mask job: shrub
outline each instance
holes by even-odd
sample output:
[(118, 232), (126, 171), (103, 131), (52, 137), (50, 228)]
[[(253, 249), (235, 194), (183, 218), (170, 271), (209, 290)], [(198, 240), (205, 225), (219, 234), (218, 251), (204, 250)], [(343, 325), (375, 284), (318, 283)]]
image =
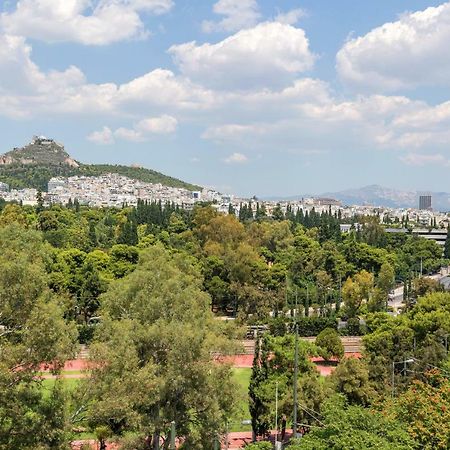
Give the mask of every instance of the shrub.
[(257, 443), (252, 443), (246, 446), (245, 449), (248, 450), (271, 450), (274, 448), (273, 447), (272, 443), (268, 442), (255, 442)]
[(327, 328), (319, 333), (315, 341), (316, 345), (320, 347), (323, 351), (322, 356), (327, 360), (333, 357), (342, 358), (344, 354), (344, 348), (339, 335), (335, 329)]

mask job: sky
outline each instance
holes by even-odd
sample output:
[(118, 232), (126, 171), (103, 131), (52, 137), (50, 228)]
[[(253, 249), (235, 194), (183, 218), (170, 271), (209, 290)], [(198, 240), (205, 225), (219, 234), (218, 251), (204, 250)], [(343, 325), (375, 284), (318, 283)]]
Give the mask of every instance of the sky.
[(450, 191), (450, 2), (413, 0), (302, 0), (0, 0), (0, 154), (29, 142), (34, 134), (45, 135), (63, 143), (71, 156), (84, 163), (138, 164), (193, 183), (244, 196), (287, 196), (334, 191), (374, 184), (405, 190)]

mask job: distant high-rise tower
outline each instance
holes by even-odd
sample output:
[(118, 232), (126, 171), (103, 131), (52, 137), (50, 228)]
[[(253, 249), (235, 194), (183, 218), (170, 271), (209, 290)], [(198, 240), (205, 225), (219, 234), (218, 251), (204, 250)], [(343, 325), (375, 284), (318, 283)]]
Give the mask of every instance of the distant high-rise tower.
[(430, 195), (420, 195), (419, 198), (419, 209), (422, 210), (431, 210), (432, 208), (432, 196)]

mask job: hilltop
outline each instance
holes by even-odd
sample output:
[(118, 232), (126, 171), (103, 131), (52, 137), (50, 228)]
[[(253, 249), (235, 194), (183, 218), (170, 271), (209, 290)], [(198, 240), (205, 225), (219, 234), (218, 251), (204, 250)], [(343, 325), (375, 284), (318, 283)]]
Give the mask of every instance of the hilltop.
[(159, 183), (166, 186), (196, 190), (202, 189), (200, 187), (163, 174), (159, 172), (141, 167), (133, 167), (122, 165), (98, 164), (84, 164), (72, 158), (65, 149), (64, 145), (43, 136), (35, 136), (30, 143), (23, 147), (14, 149), (0, 156), (0, 181), (6, 183), (12, 188), (18, 189), (27, 188), (35, 188), (46, 192), (48, 182), (52, 177), (59, 176), (67, 177), (76, 175), (97, 176), (109, 173), (116, 173), (137, 180), (150, 183)]

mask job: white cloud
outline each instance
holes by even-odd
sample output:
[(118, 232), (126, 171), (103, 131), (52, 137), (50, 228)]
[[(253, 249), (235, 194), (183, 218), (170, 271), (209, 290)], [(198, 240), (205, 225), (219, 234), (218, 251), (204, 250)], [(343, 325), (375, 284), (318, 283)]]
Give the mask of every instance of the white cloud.
[(9, 36), (0, 34), (0, 80), (1, 92), (17, 93), (22, 95), (26, 95), (37, 92), (41, 93), (45, 91), (50, 87), (53, 91), (57, 90), (62, 86), (78, 86), (85, 83), (85, 78), (81, 71), (73, 66), (69, 67), (65, 72), (54, 71), (44, 74), (31, 59), (31, 47), (25, 41), (24, 37)]
[(445, 126), (450, 126), (450, 101), (448, 101), (433, 107), (424, 104), (422, 108), (400, 115), (395, 121), (395, 125), (399, 127), (418, 128), (433, 128)]
[(147, 140), (152, 135), (165, 135), (174, 133), (176, 131), (178, 123), (177, 119), (168, 115), (161, 115), (163, 116), (143, 119), (134, 125), (132, 129), (122, 128), (117, 129), (114, 133), (115, 136), (122, 139), (137, 142), (141, 142)]
[(114, 143), (114, 137), (111, 129), (110, 128), (105, 126), (101, 130), (90, 133), (87, 137), (88, 140), (96, 144), (101, 145), (109, 145)]
[(217, 141), (231, 141), (238, 140), (248, 135), (254, 136), (264, 133), (264, 127), (259, 125), (228, 124), (223, 125), (215, 126), (209, 128), (202, 134), (202, 138)]
[(284, 13), (281, 12), (276, 15), (275, 20), (277, 22), (290, 25), (295, 25), (300, 19), (306, 15), (305, 11), (301, 8), (297, 8)]
[(161, 115), (163, 116), (143, 119), (136, 123), (130, 128), (120, 127), (113, 131), (105, 125), (102, 130), (94, 132), (87, 136), (87, 139), (93, 142), (101, 145), (114, 143), (116, 137), (117, 138), (134, 142), (143, 142), (153, 135), (166, 135), (174, 133), (176, 131), (178, 123), (177, 119), (168, 115)]
[(309, 49), (309, 42), (303, 30), (298, 28), (276, 22), (262, 23), (251, 29), (242, 30), (235, 34), (216, 44), (209, 44), (197, 45), (195, 41), (170, 47), (169, 52), (173, 57), (175, 63), (184, 75), (207, 86), (213, 86), (218, 89), (248, 89), (264, 87), (286, 85), (293, 81), (299, 73), (307, 71), (313, 67), (315, 57)]
[[(295, 58), (289, 59), (290, 51), (247, 51), (247, 59), (261, 60), (259, 71), (261, 75), (279, 70), (281, 74), (288, 74), (283, 84), (253, 84), (250, 89), (245, 89), (249, 80), (246, 71), (251, 62), (239, 64), (233, 45), (226, 39), (218, 44), (207, 44), (211, 57), (205, 56), (202, 50), (196, 55), (203, 64), (202, 71), (186, 71), (181, 75), (165, 69), (156, 69), (120, 85), (113, 83), (94, 84), (89, 82), (81, 70), (74, 66), (62, 71), (43, 71), (32, 59), (31, 47), (23, 37), (0, 35), (0, 115), (16, 118), (45, 116), (52, 120), (65, 116), (91, 118), (101, 125), (110, 125), (87, 136), (91, 141), (104, 144), (120, 139), (135, 141), (145, 141), (155, 136), (170, 135), (177, 130), (178, 123), (193, 124), (203, 139), (245, 155), (249, 152), (303, 150), (313, 148), (322, 153), (336, 149), (358, 149), (363, 152), (380, 148), (384, 151), (397, 151), (400, 156), (408, 152), (416, 154), (440, 154), (450, 160), (448, 145), (450, 138), (450, 101), (435, 106), (403, 96), (381, 95), (364, 95), (346, 98), (336, 95), (326, 82), (309, 78), (298, 78), (299, 74), (287, 64), (296, 64)], [(208, 76), (215, 72), (214, 63), (222, 70), (221, 76), (225, 78), (234, 61), (245, 78), (220, 89), (208, 84)], [(240, 32), (230, 38), (243, 39), (240, 33), (252, 34), (260, 28), (258, 35), (270, 34), (275, 28), (277, 36), (283, 31), (303, 32), (291, 26), (271, 23)], [(131, 123), (131, 126), (111, 127), (111, 123)], [(219, 55), (228, 61), (221, 66)], [(194, 44), (194, 50), (202, 49)]]
[(173, 5), (173, 0), (49, 0), (19, 0), (15, 10), (9, 13), (5, 12), (0, 15), (0, 28), (7, 34), (28, 37), (49, 42), (62, 42), (67, 41), (80, 43), (86, 45), (104, 45), (128, 39), (144, 37), (148, 35), (139, 14), (145, 12), (156, 14), (161, 14), (169, 11)]
[(182, 77), (177, 77), (174, 73), (169, 70), (159, 69), (154, 70), (118, 87), (117, 101), (122, 105), (136, 107), (136, 105), (142, 105), (146, 108), (173, 105), (181, 109), (202, 108), (212, 101), (212, 93), (187, 79)]
[(247, 162), (248, 160), (247, 156), (241, 153), (236, 152), (226, 157), (223, 161), (228, 164), (242, 164)]
[(63, 71), (43, 71), (33, 62), (31, 46), (25, 42), (25, 38), (0, 34), (0, 115), (11, 117), (31, 117), (36, 115), (47, 114), (122, 115), (132, 119), (159, 116), (167, 113), (167, 107), (174, 111), (208, 108), (213, 100), (210, 92), (182, 77), (176, 76), (172, 71), (157, 69), (121, 85), (113, 83), (90, 84), (81, 70), (73, 66)]
[(396, 22), (388, 23), (374, 29), (364, 36), (350, 39), (337, 54), (337, 68), (339, 75), (344, 82), (356, 88), (377, 89), (388, 91), (425, 85), (450, 85), (450, 3), (445, 3), (437, 7), (431, 7), (421, 11), (402, 15)]
[(215, 13), (226, 17), (219, 21), (203, 21), (202, 26), (203, 31), (208, 32), (223, 31), (232, 32), (253, 26), (257, 23), (261, 16), (258, 9), (258, 5), (256, 0), (219, 0), (213, 7), (214, 14)]
[(139, 132), (137, 130), (123, 127), (121, 127), (114, 131), (114, 136), (120, 139), (129, 141), (134, 142), (143, 142), (145, 139), (143, 135)]
[(168, 13), (172, 9), (174, 5), (174, 0), (122, 0), (123, 4), (128, 6), (132, 9), (139, 11), (146, 11), (156, 15), (160, 15)]
[(168, 115), (164, 115), (159, 117), (145, 119), (140, 121), (136, 126), (137, 130), (144, 134), (150, 133), (151, 134), (170, 134), (176, 131), (178, 122), (176, 118)]
[(406, 155), (399, 158), (402, 162), (408, 165), (415, 166), (422, 166), (431, 164), (436, 165), (436, 164), (450, 166), (450, 160), (445, 157), (441, 154), (420, 154), (410, 153)]

